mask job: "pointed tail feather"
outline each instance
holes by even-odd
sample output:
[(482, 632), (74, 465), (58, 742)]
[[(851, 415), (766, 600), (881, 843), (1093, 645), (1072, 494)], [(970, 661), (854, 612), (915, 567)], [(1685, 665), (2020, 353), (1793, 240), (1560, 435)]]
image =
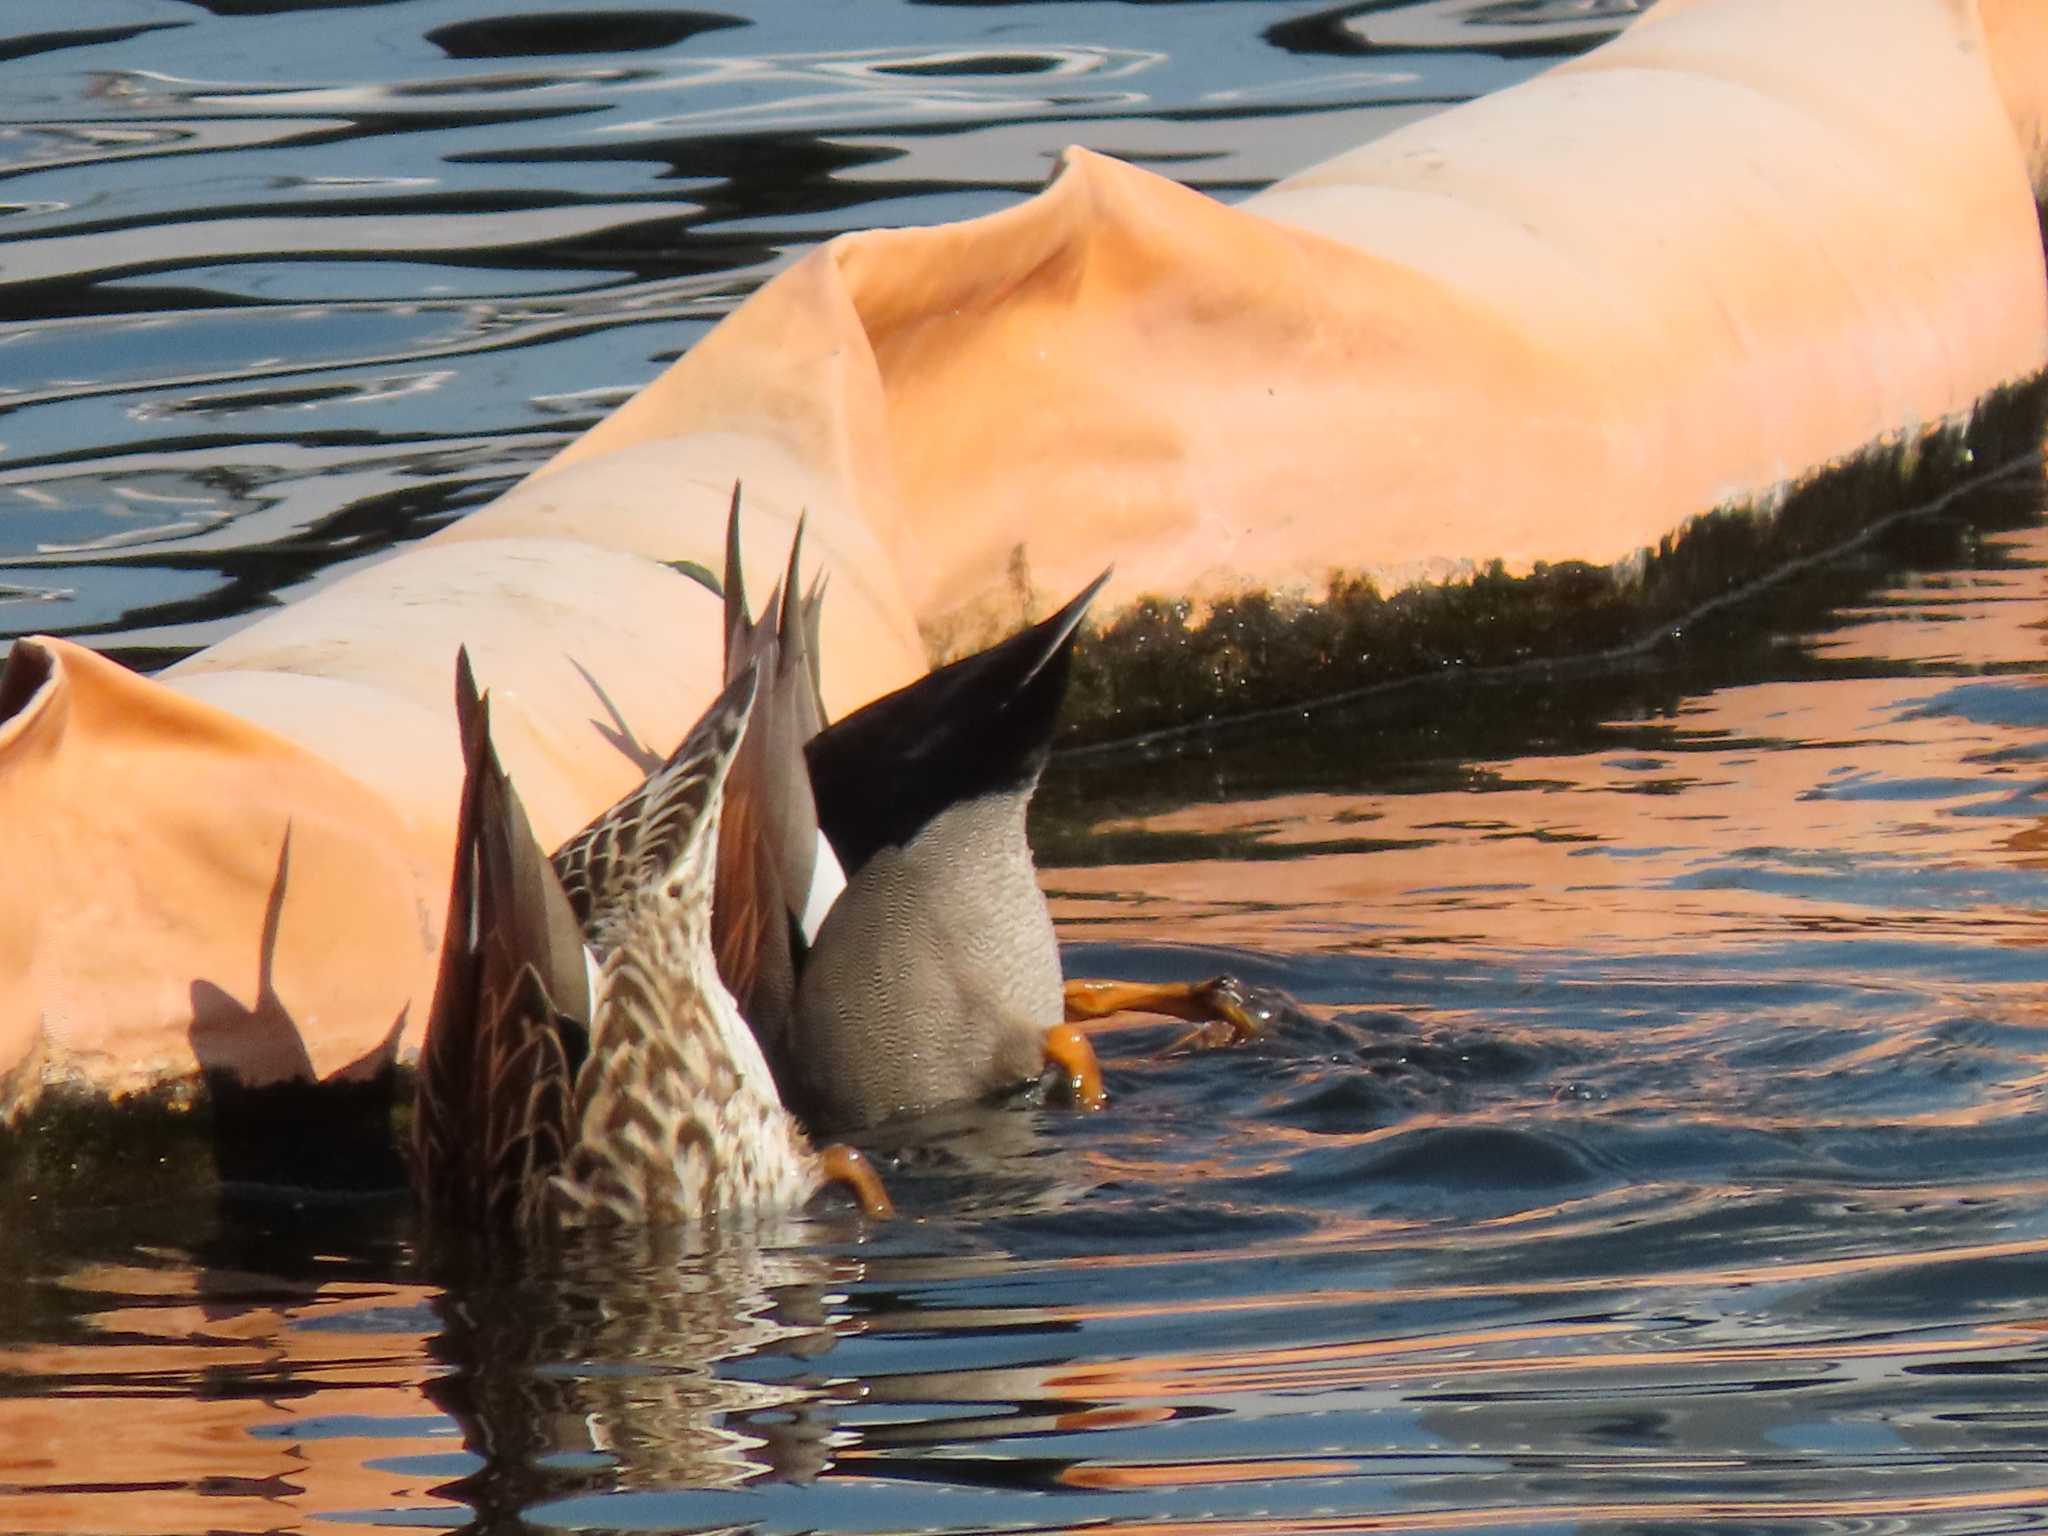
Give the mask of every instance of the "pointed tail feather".
[(457, 658), (456, 701), (466, 767), (458, 814), (456, 856), (438, 981), (421, 1060), (414, 1131), (416, 1174), (430, 1209), (443, 1218), (489, 1224), (507, 1218), (519, 1201), (502, 1187), (499, 1170), (561, 1155), (569, 1088), (582, 1051), (591, 998), (580, 930), (491, 743), (489, 698), (478, 691), (466, 649)]
[(746, 596), (740, 537), (741, 484), (736, 480), (728, 513), (723, 583), (725, 680), (730, 683), (737, 674), (737, 668), (752, 657), (753, 628)]
[(474, 904), (477, 859), (475, 845), (480, 753), (488, 734), (488, 714), (478, 693), (466, 648), (457, 657), (456, 704), (465, 771), (458, 807), (455, 859), (436, 986), (423, 1038), (412, 1139), (415, 1182), (431, 1208), (449, 1204), (461, 1183), (466, 1130), (478, 1113), (474, 1082), (478, 964)]
[(758, 624), (748, 617), (739, 571), (739, 513), (737, 499), (728, 527), (727, 672), (751, 659), (762, 670), (761, 692), (728, 782), (721, 833), (713, 931), (720, 972), (774, 1061), (791, 1016), (802, 952), (825, 909), (814, 897), (821, 875), (832, 894), (843, 884), (835, 863), (821, 871), (819, 829), (802, 748), (819, 724), (815, 659), (809, 643), (813, 618), (798, 597), (804, 522), (800, 519), (791, 544), (786, 570)]
[(879, 848), (904, 845), (945, 808), (983, 795), (1026, 789), (1034, 784), (1049, 754), (1079, 626), (1110, 573), (1106, 571), (1056, 613), (989, 649), (939, 669), (837, 721), (814, 738), (806, 749), (819, 823), (847, 872), (857, 872)]
[(829, 721), (822, 690), (821, 657), (821, 629), (823, 601), (828, 582), (828, 573), (821, 568), (802, 602), (802, 620), (806, 650), (805, 655), (810, 673), (813, 710), (813, 719), (806, 740), (818, 733)]

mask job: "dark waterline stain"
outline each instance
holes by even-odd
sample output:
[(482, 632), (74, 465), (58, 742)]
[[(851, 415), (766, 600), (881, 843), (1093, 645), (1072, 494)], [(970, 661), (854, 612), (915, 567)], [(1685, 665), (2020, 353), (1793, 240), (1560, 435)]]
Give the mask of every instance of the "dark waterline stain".
[[(1085, 637), (1064, 732), (1069, 742), (1128, 745), (1132, 738), (1227, 723), (1276, 708), (1344, 701), (1368, 690), (1468, 680), (1505, 670), (1508, 682), (1556, 681), (1561, 671), (1628, 667), (1681, 641), (1736, 604), (1755, 604), (1797, 571), (1828, 560), (1837, 576), (1851, 567), (1835, 558), (1897, 529), (1895, 542), (1953, 541), (2038, 519), (2040, 446), (2048, 415), (2048, 375), (1994, 392), (1963, 426), (1872, 449), (1793, 488), (1777, 506), (1716, 509), (1668, 536), (1636, 568), (1540, 564), (1527, 576), (1511, 576), (1497, 564), (1471, 578), (1382, 595), (1370, 580), (1338, 576), (1318, 603), (1257, 593), (1220, 600), (1198, 617), (1188, 601), (1148, 600)], [(1837, 579), (1829, 597), (1845, 598)]]

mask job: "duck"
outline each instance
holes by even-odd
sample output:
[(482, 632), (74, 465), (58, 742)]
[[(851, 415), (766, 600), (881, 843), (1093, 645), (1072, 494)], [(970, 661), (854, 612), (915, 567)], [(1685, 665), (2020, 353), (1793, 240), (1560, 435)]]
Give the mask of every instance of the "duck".
[(844, 869), (821, 828), (804, 750), (827, 720), (818, 651), (825, 582), (822, 572), (800, 602), (796, 596), (805, 524), (800, 517), (792, 537), (785, 575), (775, 586), (758, 621), (750, 614), (741, 559), (741, 502), (736, 486), (727, 519), (723, 585), (724, 677), (728, 685), (751, 667), (763, 680), (728, 782), (713, 913), (713, 936), (719, 967), (782, 1084), (787, 1082), (798, 975), (827, 914), (847, 887)]
[(813, 1130), (855, 1130), (1048, 1081), (1081, 1110), (1106, 1102), (1100, 1066), (1079, 1022), (1134, 1008), (1184, 1017), (1240, 1041), (1260, 1028), (1244, 992), (1228, 977), (1191, 985), (1067, 980), (1025, 830), (1029, 803), (1048, 762), (1081, 624), (1111, 573), (1106, 570), (1045, 619), (828, 723), (820, 683), (819, 629), (823, 578), (798, 598), (803, 522), (797, 523), (786, 570), (755, 619), (740, 566), (741, 493), (736, 486), (728, 516), (723, 585), (727, 682), (751, 668), (761, 677), (760, 695), (735, 760), (720, 851), (714, 938), (721, 968), (764, 1052), (785, 1103)]
[(827, 1184), (843, 1185), (870, 1218), (894, 1211), (870, 1162), (845, 1142), (813, 1150), (811, 1132), (861, 1129), (1049, 1081), (1083, 1111), (1107, 1102), (1099, 1063), (1076, 1022), (1132, 1009), (1175, 1014), (1245, 1039), (1257, 1028), (1230, 978), (1194, 985), (1066, 980), (1024, 828), (1029, 802), (1047, 762), (1079, 628), (1108, 571), (1045, 620), (827, 724), (821, 684), (822, 577), (798, 597), (803, 522), (793, 535), (786, 571), (755, 620), (741, 575), (739, 487), (726, 522), (724, 689), (663, 765), (553, 853), (544, 856), (490, 738), (488, 695), (479, 692), (466, 651), (457, 654), (456, 703), (465, 763), (455, 871), (438, 984), (421, 1055), (413, 1140), (415, 1178), (430, 1215), (457, 1224), (524, 1231), (597, 1222), (711, 1221), (800, 1207)]
[(550, 859), (543, 853), (491, 739), (490, 708), (464, 649), (456, 659), (456, 704), (465, 766), (448, 921), (419, 1067), (412, 1144), (415, 1184), (432, 1223), (526, 1235), (586, 1225), (744, 1224), (799, 1209), (828, 1184), (844, 1185), (869, 1218), (887, 1219), (892, 1204), (867, 1158), (844, 1144), (817, 1149), (780, 1098), (773, 1075), (718, 969), (711, 936), (722, 800), (762, 682), (758, 665), (740, 668), (667, 761)]

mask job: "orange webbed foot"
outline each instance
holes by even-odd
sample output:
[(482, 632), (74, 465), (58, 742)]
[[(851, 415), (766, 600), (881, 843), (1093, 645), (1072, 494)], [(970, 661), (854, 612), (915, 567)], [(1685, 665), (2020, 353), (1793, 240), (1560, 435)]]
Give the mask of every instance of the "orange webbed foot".
[(843, 1186), (854, 1198), (867, 1218), (880, 1221), (893, 1219), (895, 1214), (893, 1204), (870, 1160), (859, 1150), (843, 1143), (837, 1143), (821, 1149), (820, 1160), (825, 1182)]
[(1091, 1111), (1102, 1108), (1107, 1098), (1098, 1061), (1092, 1046), (1085, 1035), (1070, 1022), (1051, 1027), (1046, 1036), (1043, 1049), (1046, 1061), (1060, 1070), (1072, 1102), (1081, 1109)]
[(1065, 983), (1066, 1011), (1069, 1021), (1103, 1018), (1118, 1012), (1146, 1012), (1180, 1019), (1198, 1026), (1173, 1042), (1160, 1053), (1164, 1057), (1192, 1050), (1244, 1044), (1263, 1035), (1276, 1010), (1266, 1004), (1254, 1002), (1251, 993), (1235, 978), (1224, 974), (1199, 983), (1147, 983), (1076, 979)]

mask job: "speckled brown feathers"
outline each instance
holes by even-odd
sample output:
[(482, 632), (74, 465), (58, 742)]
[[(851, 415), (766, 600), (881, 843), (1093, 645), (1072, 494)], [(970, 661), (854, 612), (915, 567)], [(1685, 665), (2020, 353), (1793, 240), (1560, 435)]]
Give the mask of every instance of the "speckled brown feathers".
[(674, 771), (655, 775), (646, 794), (629, 801), (655, 828), (629, 840), (637, 846), (673, 834), (690, 805), (702, 805), (680, 832), (680, 842), (663, 875), (602, 908), (614, 944), (604, 960), (606, 1007), (592, 1036), (592, 1066), (577, 1083), (579, 1138), (571, 1153), (563, 1191), (582, 1215), (597, 1210), (635, 1220), (649, 1208), (731, 1209), (748, 1204), (787, 1207), (801, 1203), (818, 1181), (808, 1149), (777, 1098), (760, 1050), (715, 972), (710, 933), (723, 788), (757, 696), (755, 668), (737, 673), (724, 695), (739, 707), (714, 708), (692, 737), (698, 752), (679, 751)]
[[(743, 735), (757, 686), (752, 668), (735, 677), (682, 746), (639, 786), (561, 847), (552, 859), (555, 873), (592, 950), (601, 959), (618, 947), (620, 933), (636, 896), (660, 881), (684, 852), (687, 841), (701, 832), (716, 844), (720, 794), (733, 753)], [(714, 871), (708, 866), (701, 871), (699, 895), (708, 905)], [(741, 695), (746, 701), (735, 711), (730, 704)]]
[(709, 884), (715, 863), (715, 823), (693, 834), (669, 877), (633, 895), (616, 917), (617, 946), (603, 963), (604, 1005), (593, 1029), (589, 1063), (575, 1084), (575, 1139), (553, 1191), (564, 1216), (581, 1221), (597, 1216), (639, 1223), (675, 1211), (699, 1219), (737, 1210), (799, 1206), (820, 1182), (815, 1160), (795, 1123), (783, 1110), (757, 1045), (713, 971), (709, 939)]
[[(737, 675), (664, 767), (549, 862), (543, 858), (490, 741), (488, 699), (477, 697), (465, 657), (457, 670), (466, 767), (454, 885), (439, 988), (422, 1057), (415, 1139), (418, 1185), (437, 1222), (519, 1232), (597, 1220), (643, 1223), (741, 1218), (800, 1206), (851, 1154), (815, 1155), (779, 1100), (762, 1054), (717, 974), (709, 937), (722, 787), (756, 695), (756, 668)], [(870, 1211), (885, 1213), (887, 1200), (857, 1157), (852, 1182)]]

